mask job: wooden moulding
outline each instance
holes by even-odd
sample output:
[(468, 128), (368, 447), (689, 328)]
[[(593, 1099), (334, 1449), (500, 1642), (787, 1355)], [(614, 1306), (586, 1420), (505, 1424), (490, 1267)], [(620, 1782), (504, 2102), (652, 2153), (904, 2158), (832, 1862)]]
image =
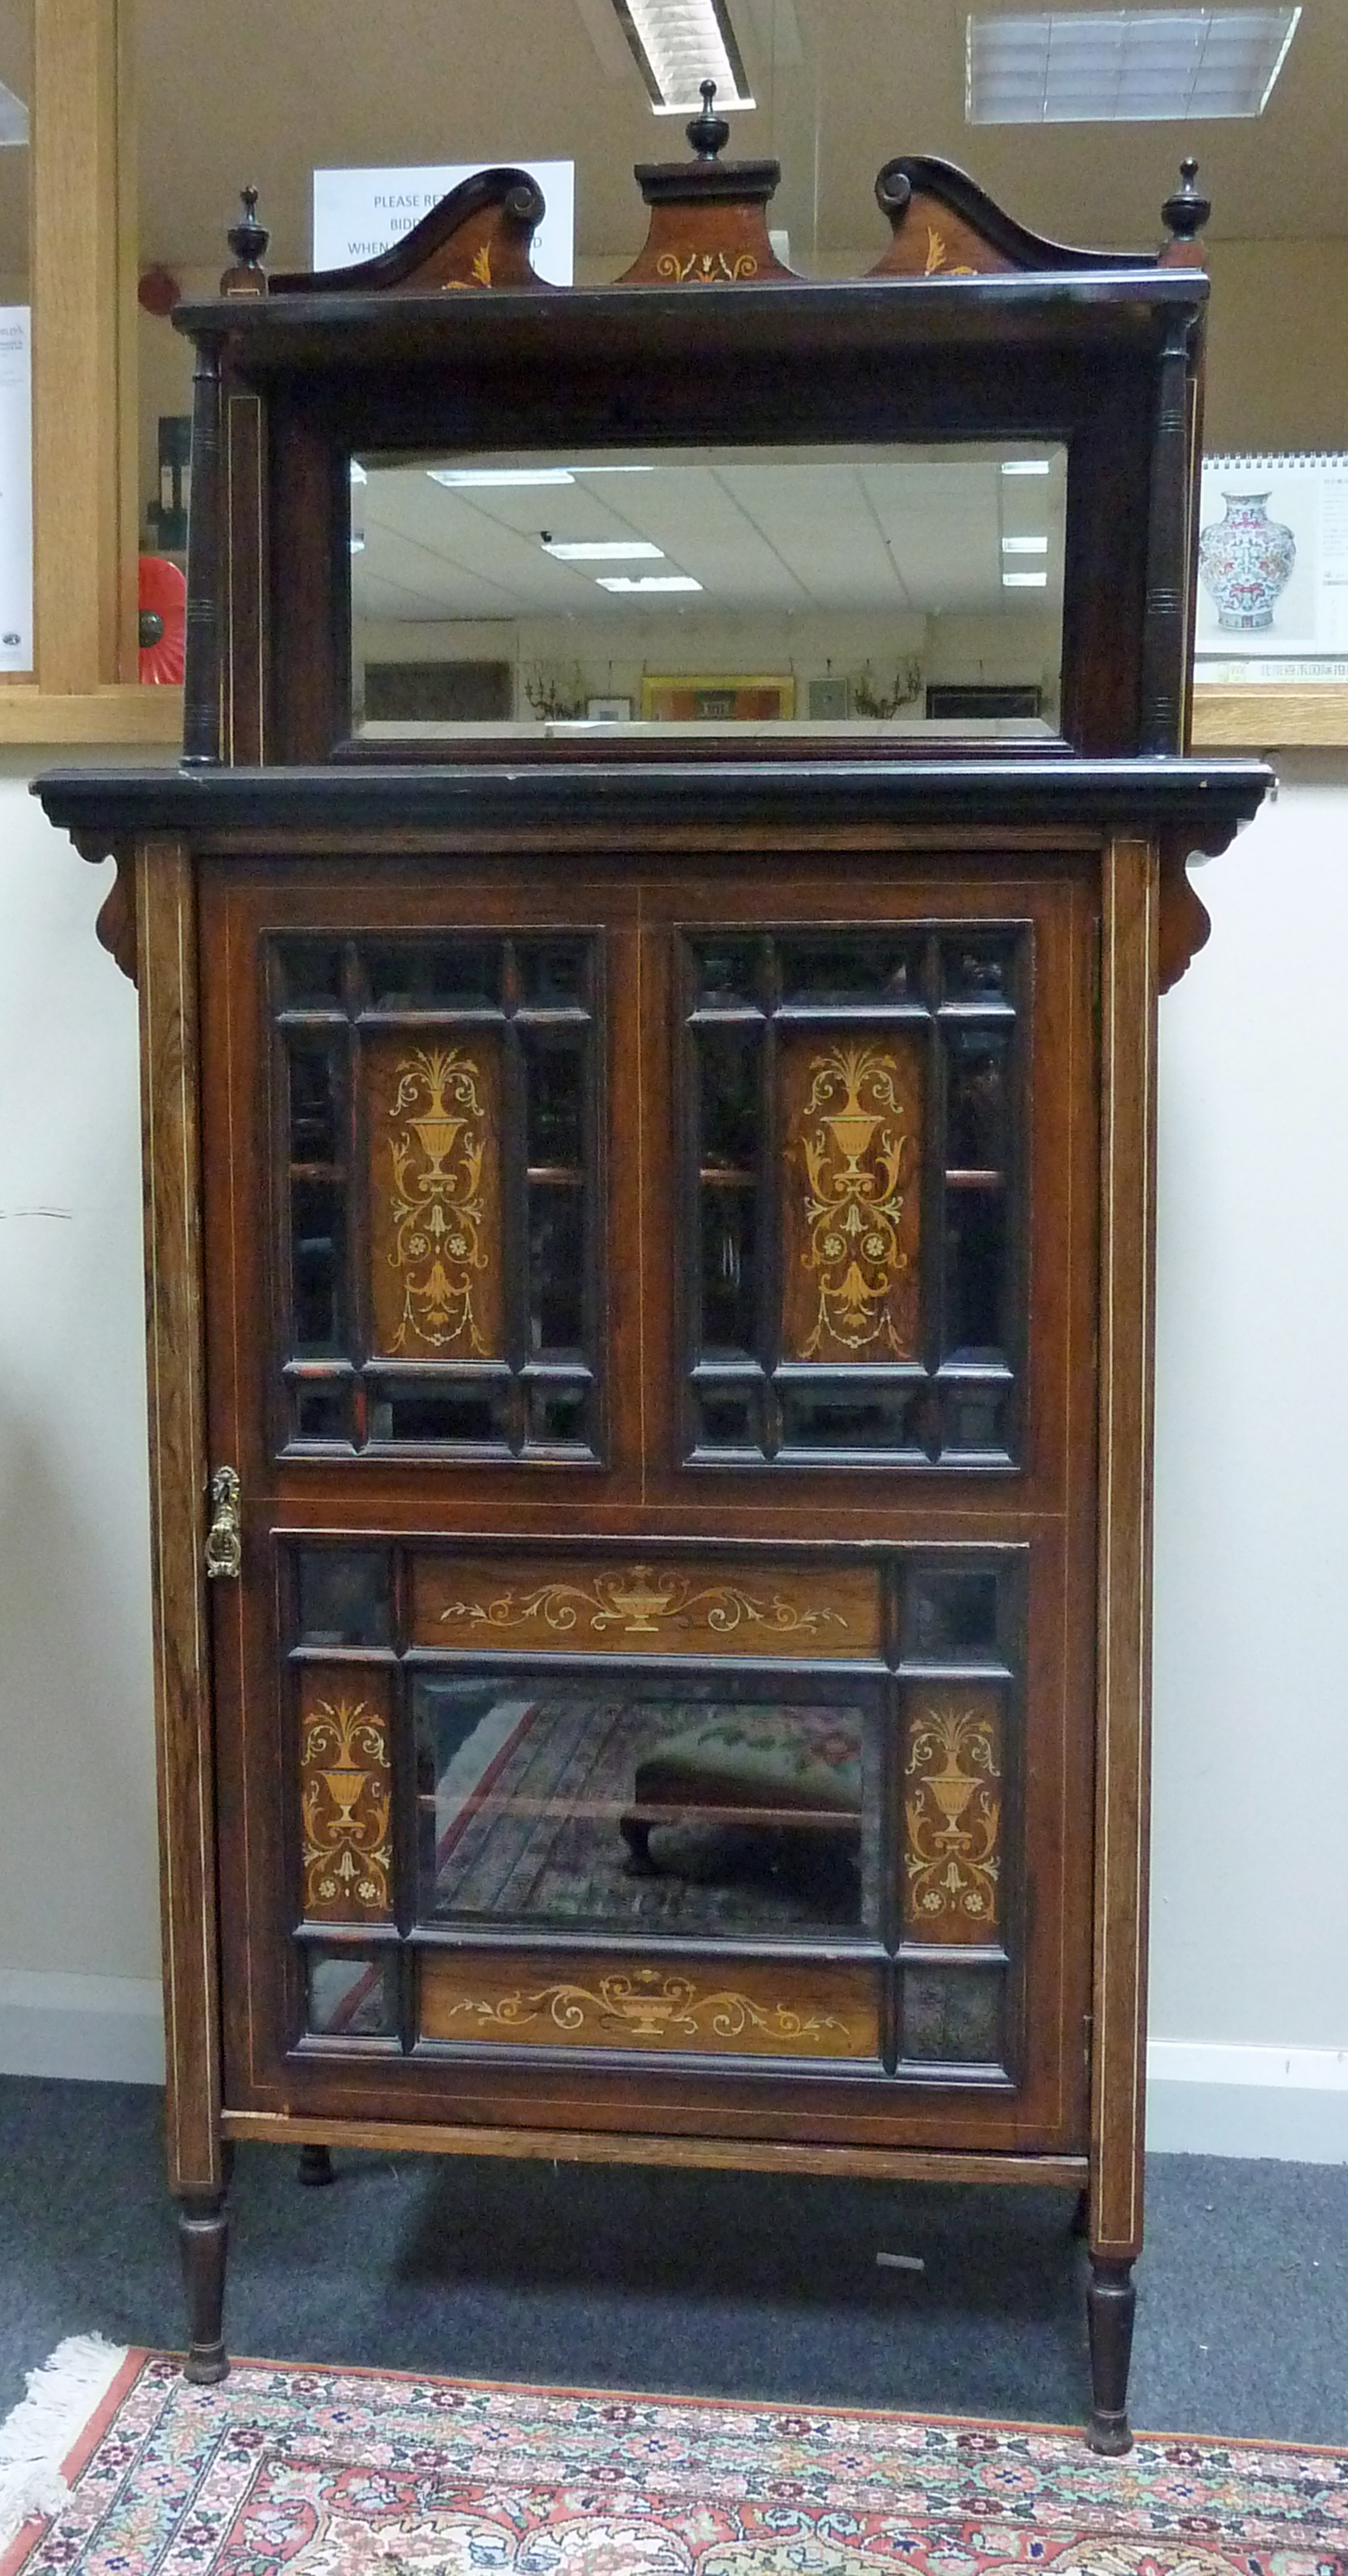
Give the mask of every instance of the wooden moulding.
[(190, 856), (181, 842), (149, 840), (140, 846), (137, 869), (138, 978), (141, 1001), (142, 1111), (147, 1188), (145, 1227), (153, 1584), (154, 1672), (168, 2071), (167, 2120), (170, 2182), (175, 2191), (214, 2192), (222, 2186), (214, 1821), (209, 1652), (204, 1573), (206, 1459), (201, 1225), (195, 887)]
[(876, 180), (876, 199), (892, 226), (893, 242), (869, 275), (909, 280), (1044, 271), (1105, 271), (1158, 265), (1156, 252), (1123, 253), (1083, 250), (1036, 235), (1009, 216), (961, 169), (932, 155), (900, 156), (883, 166)]
[(397, 293), (504, 288), (556, 292), (533, 268), (529, 257), (533, 236), (545, 212), (545, 201), (536, 181), (520, 168), (502, 167), (474, 174), (432, 208), (422, 220), (390, 249), (364, 262), (321, 272), (280, 273), (264, 281), (270, 295), (388, 291)]
[(1159, 859), (1153, 844), (1118, 838), (1103, 853), (1101, 1009), (1101, 1244), (1096, 1820), (1096, 1922), (1093, 1997), (1090, 2221), (1093, 2253), (1129, 2261), (1141, 2245), (1145, 2050), (1148, 1781), (1150, 1744), (1151, 1460), (1154, 1294), (1156, 1001), (1159, 935)]
[(691, 2169), (750, 2170), (809, 2176), (994, 2185), (1039, 2184), (1079, 2190), (1087, 2177), (1086, 2157), (817, 2146), (707, 2137), (636, 2135), (601, 2131), (379, 2122), (224, 2110), (220, 2123), (227, 2139), (267, 2141), (291, 2148), (307, 2144), (390, 2153), (436, 2153), (619, 2165), (633, 2164)]

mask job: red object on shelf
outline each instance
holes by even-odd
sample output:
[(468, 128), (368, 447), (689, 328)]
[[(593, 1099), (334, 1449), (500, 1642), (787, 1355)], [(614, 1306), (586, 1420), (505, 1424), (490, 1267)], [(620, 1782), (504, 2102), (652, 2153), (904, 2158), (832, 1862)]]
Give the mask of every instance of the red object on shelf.
[(181, 287), (177, 276), (161, 263), (156, 263), (145, 270), (139, 278), (137, 291), (139, 304), (144, 310), (160, 318), (167, 317), (181, 297)]
[(139, 675), (141, 683), (181, 685), (184, 674), (186, 583), (180, 568), (162, 557), (142, 556), (139, 561)]

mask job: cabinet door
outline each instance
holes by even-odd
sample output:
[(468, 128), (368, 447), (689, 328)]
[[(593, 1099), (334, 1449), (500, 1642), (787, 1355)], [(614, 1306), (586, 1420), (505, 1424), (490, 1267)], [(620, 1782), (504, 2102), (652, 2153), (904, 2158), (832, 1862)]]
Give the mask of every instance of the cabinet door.
[(921, 881), (875, 871), (705, 880), (648, 862), (449, 861), (216, 862), (202, 884), (211, 1452), (243, 1481), (244, 1580), (215, 1590), (227, 2092), (232, 2107), (961, 2146), (1079, 2147), (1089, 1907), (1091, 1065), (1088, 890), (1069, 866), (936, 865)]

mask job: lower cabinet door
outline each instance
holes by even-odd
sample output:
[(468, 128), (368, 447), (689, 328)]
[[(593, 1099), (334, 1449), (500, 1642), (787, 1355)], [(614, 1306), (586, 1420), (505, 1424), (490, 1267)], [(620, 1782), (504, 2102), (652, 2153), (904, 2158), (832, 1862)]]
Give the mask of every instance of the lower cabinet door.
[(1011, 870), (994, 883), (848, 887), (856, 917), (839, 931), (832, 885), (748, 892), (726, 931), (726, 899), (603, 865), (501, 879), (333, 869), (224, 863), (202, 888), (212, 1463), (238, 1465), (243, 1493), (243, 1580), (213, 1587), (227, 2108), (378, 2121), (1048, 2153), (1085, 2147), (1091, 1857), (1090, 917), (1084, 873)]

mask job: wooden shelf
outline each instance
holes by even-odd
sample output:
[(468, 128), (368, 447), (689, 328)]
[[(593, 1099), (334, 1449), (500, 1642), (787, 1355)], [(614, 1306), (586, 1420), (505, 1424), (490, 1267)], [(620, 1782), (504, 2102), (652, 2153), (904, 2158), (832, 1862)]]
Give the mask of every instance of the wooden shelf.
[(182, 735), (182, 690), (171, 687), (112, 686), (90, 694), (60, 695), (21, 683), (0, 686), (0, 746), (53, 746), (66, 745), (121, 746), (180, 745)]
[(1254, 683), (1247, 685), (1196, 686), (1193, 703), (1193, 742), (1195, 749), (1256, 750), (1308, 747), (1348, 746), (1348, 684), (1326, 683), (1299, 685)]

